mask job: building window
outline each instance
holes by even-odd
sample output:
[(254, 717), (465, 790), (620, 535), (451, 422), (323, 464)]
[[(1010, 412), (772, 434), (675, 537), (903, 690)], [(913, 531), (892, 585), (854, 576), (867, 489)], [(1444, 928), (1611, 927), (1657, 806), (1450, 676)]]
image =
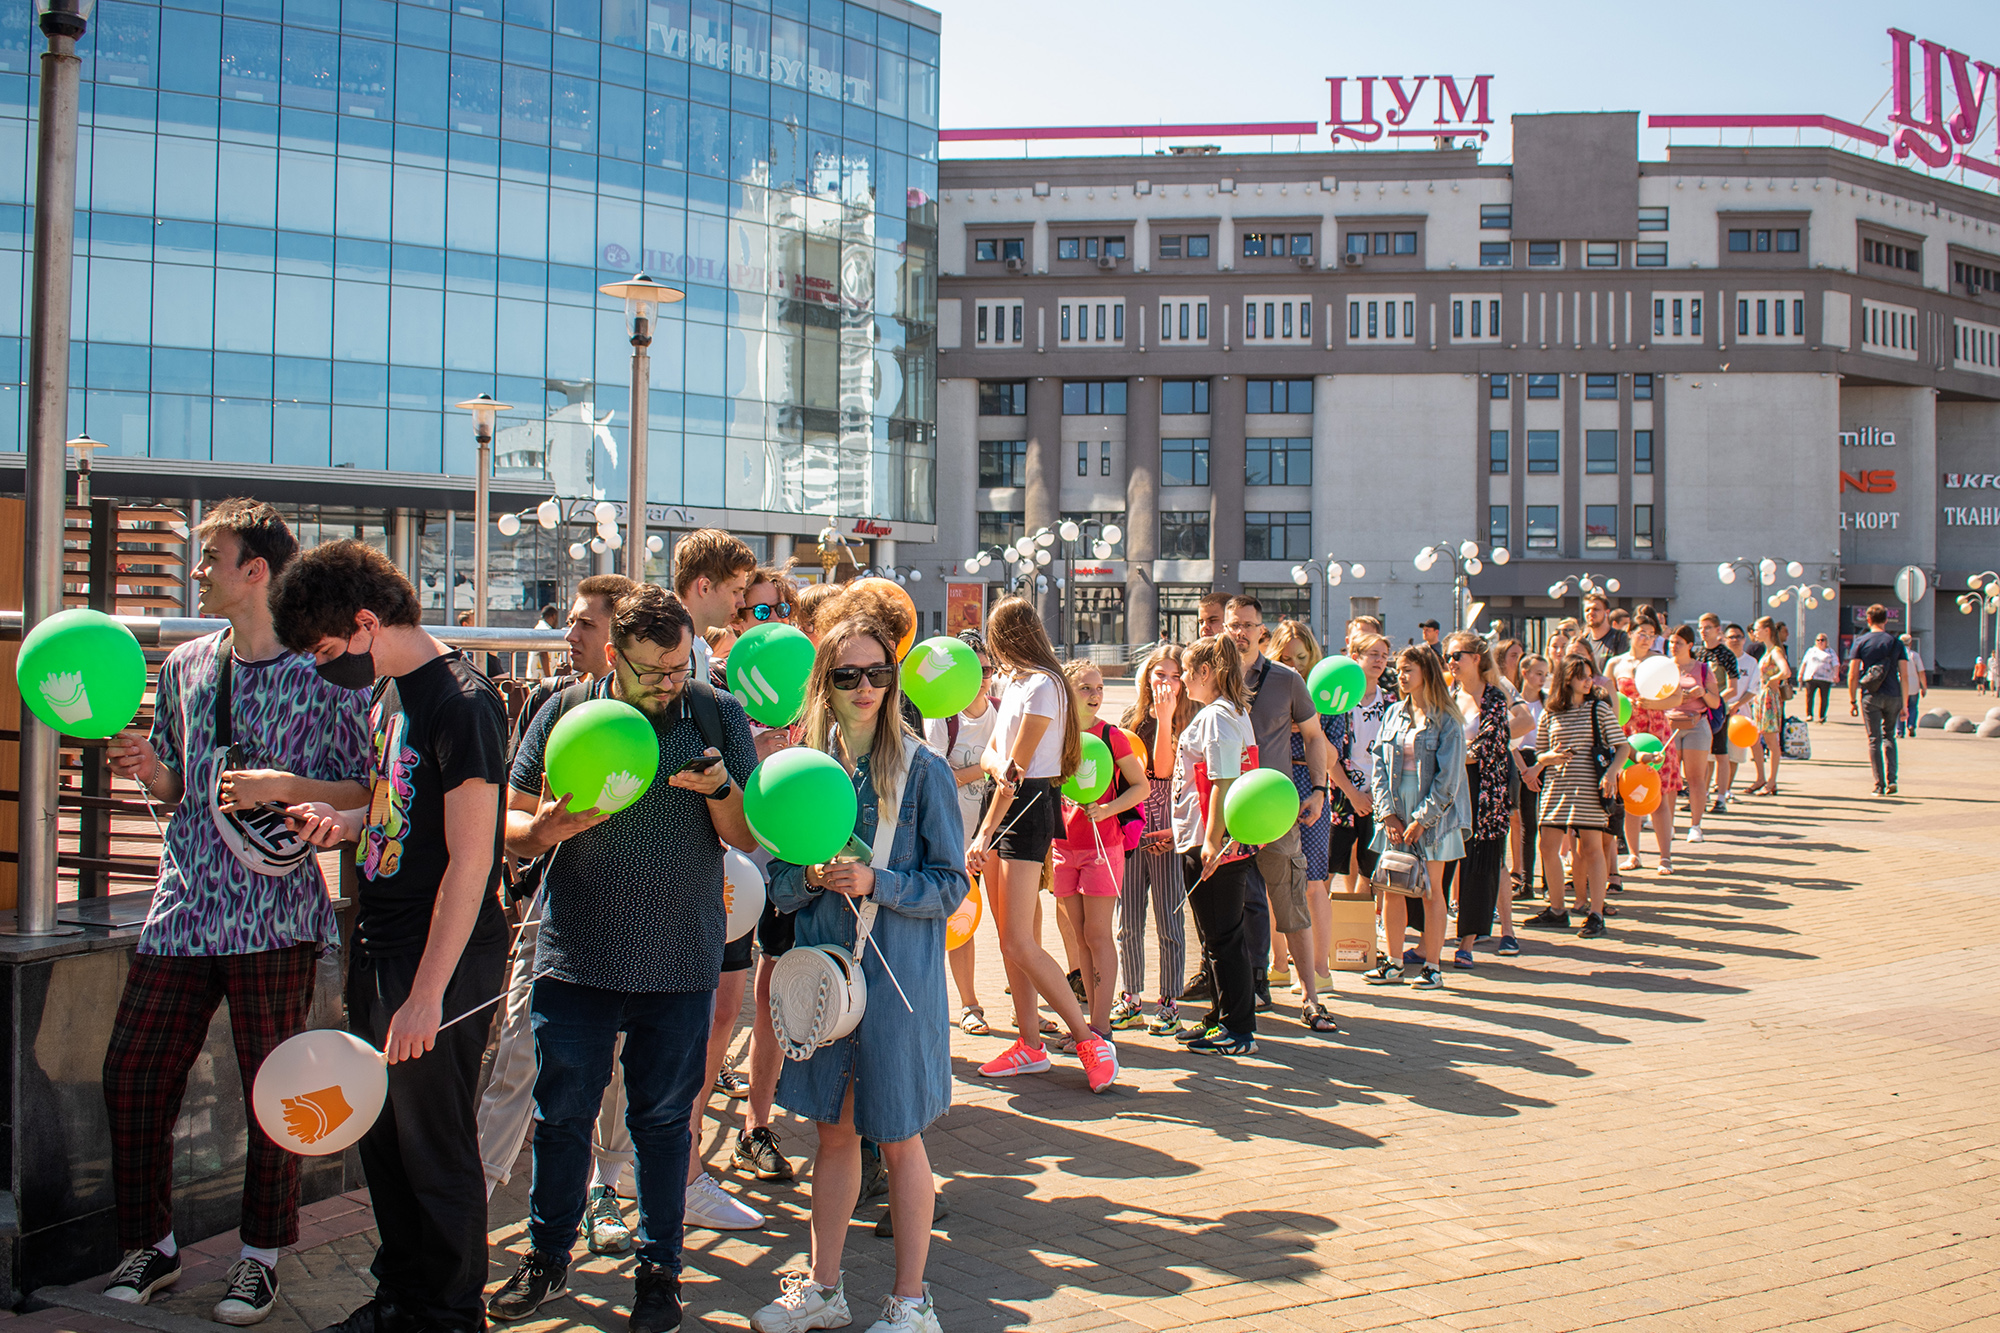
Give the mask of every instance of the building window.
[(976, 346), (1019, 346), (1023, 339), (1023, 303), (1019, 301), (979, 301), (975, 307), (976, 331)]
[(1204, 560), (1209, 558), (1210, 514), (1205, 511), (1161, 511), (1160, 558), (1176, 560)]
[(1585, 399), (1590, 400), (1614, 400), (1618, 398), (1617, 375), (1609, 373), (1592, 373), (1585, 376)]
[(1559, 515), (1559, 506), (1550, 505), (1544, 506), (1531, 505), (1526, 507), (1527, 545), (1528, 551), (1556, 552)]
[(1650, 429), (1634, 430), (1634, 473), (1639, 474), (1651, 474), (1654, 470), (1654, 432)]
[(1158, 237), (1158, 253), (1160, 258), (1182, 258), (1183, 237), (1179, 235), (1163, 236)]
[(1186, 257), (1191, 259), (1206, 258), (1210, 256), (1210, 237), (1205, 234), (1185, 236), (1185, 243)]
[(1125, 380), (1103, 381), (1065, 381), (1063, 385), (1063, 415), (1125, 415), (1127, 387)]
[(1527, 471), (1531, 474), (1543, 473), (1552, 474), (1559, 472), (1560, 443), (1560, 432), (1552, 430), (1529, 430), (1527, 434)]
[(1063, 260), (1097, 260), (1100, 256), (1116, 259), (1125, 259), (1125, 239), (1122, 235), (1109, 237), (1077, 237), (1057, 238), (1057, 258)]
[(1078, 476), (1089, 476), (1089, 468), (1090, 444), (1086, 441), (1078, 441), (1076, 447), (1077, 454), (1076, 465), (1076, 472)]
[(1311, 339), (1311, 302), (1303, 296), (1276, 300), (1249, 298), (1245, 301), (1244, 320), (1245, 340), (1304, 342)]
[(1867, 262), (1921, 275), (1921, 250), (1864, 237), (1862, 244), (1863, 260)]
[(1668, 262), (1667, 242), (1639, 242), (1635, 244), (1634, 257), (1635, 267), (1666, 267)]
[(1560, 397), (1560, 374), (1531, 374), (1527, 377), (1528, 381), (1527, 395), (1529, 399), (1556, 399)]
[(1954, 284), (1964, 287), (1969, 293), (2000, 291), (2000, 270), (1955, 259), (1953, 266)]
[(1013, 543), (1025, 532), (1024, 516), (1021, 512), (1007, 511), (980, 511), (977, 516), (978, 543), (981, 548), (1004, 547)]
[(1489, 399), (1507, 399), (1509, 395), (1510, 376), (1504, 373), (1493, 373), (1488, 375), (1489, 389)]
[(1488, 505), (1488, 544), (1499, 549), (1508, 546), (1510, 537), (1510, 507), (1504, 504)]
[(1617, 473), (1619, 445), (1617, 430), (1586, 430), (1586, 472), (1592, 474)]
[(1206, 341), (1208, 334), (1208, 302), (1194, 298), (1170, 298), (1161, 300), (1158, 330), (1159, 340), (1163, 342), (1190, 341)]
[(1061, 260), (1075, 260), (1081, 258), (1081, 243), (1079, 238), (1059, 238), (1057, 244), (1057, 258)]
[(1294, 437), (1290, 438), (1251, 438), (1246, 441), (1246, 486), (1282, 485), (1309, 485), (1311, 481), (1311, 439)]
[(1027, 444), (1025, 440), (982, 440), (978, 447), (978, 484), (982, 487), (1017, 487), (1026, 485), (1026, 468)]
[(1161, 441), (1161, 472), (1160, 485), (1165, 486), (1209, 486), (1209, 440), (1205, 438), (1168, 438)]
[(1528, 246), (1528, 264), (1532, 267), (1560, 267), (1562, 263), (1562, 243), (1558, 241), (1529, 241)]
[(979, 416), (1024, 416), (1027, 410), (1027, 383), (1023, 381), (998, 382), (982, 381), (979, 387)]
[(1641, 206), (1638, 211), (1638, 231), (1643, 232), (1668, 230), (1669, 209), (1664, 206)]
[(1781, 229), (1774, 232), (1774, 248), (1777, 253), (1798, 253), (1800, 246), (1800, 232), (1795, 229)]
[(1309, 558), (1311, 553), (1309, 512), (1263, 512), (1251, 511), (1245, 513), (1244, 560), (1299, 560)]
[(1586, 254), (1585, 261), (1587, 267), (1617, 267), (1619, 263), (1619, 245), (1616, 241), (1604, 242), (1586, 242)]
[(1511, 228), (1511, 203), (1481, 204), (1480, 209), (1480, 229), (1493, 229), (1506, 230)]
[(1508, 473), (1509, 467), (1510, 436), (1508, 430), (1489, 430), (1489, 473), (1499, 475)]
[(1112, 473), (1112, 442), (1108, 441), (1100, 441), (1100, 476), (1109, 477)]
[(1124, 337), (1124, 303), (1122, 299), (1092, 301), (1062, 302), (1058, 305), (1059, 342), (1067, 344), (1122, 342)]
[(1267, 234), (1260, 232), (1245, 232), (1242, 237), (1242, 256), (1247, 257), (1261, 257), (1266, 254), (1267, 242)]
[(1350, 342), (1393, 342), (1412, 343), (1415, 339), (1415, 303), (1413, 297), (1392, 297), (1380, 299), (1349, 298), (1348, 338)]
[(1280, 622), (1287, 619), (1310, 623), (1312, 610), (1311, 604), (1313, 592), (1310, 586), (1302, 587), (1288, 583), (1283, 585), (1245, 585), (1245, 593), (1256, 598), (1261, 605), (1264, 624), (1273, 628)]
[(1639, 373), (1633, 375), (1633, 391), (1632, 396), (1635, 401), (1649, 401), (1653, 398), (1654, 384), (1654, 376), (1650, 373)]
[(1497, 341), (1500, 334), (1500, 301), (1498, 297), (1462, 297), (1454, 294), (1451, 303), (1451, 336), (1454, 341)]
[(1481, 242), (1479, 249), (1479, 262), (1482, 267), (1512, 267), (1512, 246), (1510, 242), (1500, 241), (1498, 242)]
[(1190, 380), (1165, 380), (1161, 382), (1161, 401), (1160, 410), (1163, 415), (1205, 414), (1209, 412), (1209, 381), (1205, 379)]
[(1758, 229), (1733, 229), (1728, 232), (1727, 241), (1728, 250), (1733, 253), (1796, 253), (1799, 249), (1799, 233), (1797, 229)]
[(1011, 259), (1018, 260), (1025, 258), (1025, 241), (1020, 238), (1009, 238), (1001, 240), (1001, 256), (1003, 260)]
[(1614, 505), (1587, 505), (1585, 517), (1585, 548), (1593, 550), (1615, 550), (1617, 546), (1617, 525), (1618, 507)]
[(1288, 239), (1288, 253), (1292, 256), (1311, 256), (1313, 252), (1313, 236), (1309, 233), (1292, 233)]
[(1246, 413), (1251, 414), (1307, 414), (1313, 411), (1313, 381), (1309, 379), (1281, 380), (1251, 379), (1246, 382)]
[(975, 240), (975, 260), (979, 262), (987, 262), (998, 261), (998, 241), (987, 239)]
[(1635, 551), (1642, 550), (1651, 551), (1654, 545), (1653, 534), (1653, 518), (1654, 506), (1650, 504), (1634, 505), (1632, 546)]

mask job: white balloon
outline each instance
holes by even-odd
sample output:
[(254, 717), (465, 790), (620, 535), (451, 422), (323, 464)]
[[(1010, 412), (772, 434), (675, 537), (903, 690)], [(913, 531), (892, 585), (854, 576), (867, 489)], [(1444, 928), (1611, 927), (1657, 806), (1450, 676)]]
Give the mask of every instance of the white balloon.
[(648, 552), (654, 554), (658, 554), (664, 550), (664, 542), (662, 537), (656, 534), (647, 536), (645, 545)]
[(1649, 700), (1662, 699), (1672, 694), (1679, 686), (1679, 669), (1671, 658), (1660, 656), (1652, 656), (1641, 662), (1634, 672), (1634, 683), (1641, 696)]
[(385, 1056), (361, 1038), (337, 1029), (313, 1029), (296, 1035), (270, 1051), (260, 1066), (252, 1087), (251, 1108), (264, 1132), (281, 1147), (300, 1156), (324, 1156), (339, 1152), (357, 1142), (378, 1119), (388, 1091)]
[(731, 848), (724, 852), (724, 868), (723, 901), (727, 918), (725, 940), (734, 941), (741, 938), (754, 928), (761, 916), (766, 900), (766, 883), (763, 873), (752, 858), (742, 851)]

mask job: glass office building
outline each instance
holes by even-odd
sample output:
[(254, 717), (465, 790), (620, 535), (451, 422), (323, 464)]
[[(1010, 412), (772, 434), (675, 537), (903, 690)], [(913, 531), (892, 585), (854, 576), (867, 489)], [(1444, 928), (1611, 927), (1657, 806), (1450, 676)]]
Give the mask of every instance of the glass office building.
[[(70, 429), (105, 441), (100, 492), (173, 498), (249, 490), (280, 476), (366, 531), (388, 530), (391, 508), (409, 509), (437, 546), (446, 490), (468, 487), (476, 453), (470, 418), (448, 406), (485, 391), (512, 405), (495, 444), (496, 512), (535, 497), (624, 500), (630, 353), (622, 309), (596, 289), (641, 269), (688, 294), (662, 311), (652, 351), (648, 480), (661, 528), (722, 521), (781, 556), (833, 515), (924, 528), (934, 523), (938, 16), (898, 0), (456, 0), (100, 0), (84, 43)], [(0, 287), (21, 297), (0, 307), (0, 381), (25, 380), (39, 38), (27, 0), (7, 0), (0, 72)], [(494, 533), (496, 572), (520, 543), (524, 560), (567, 557), (530, 519), (517, 544)], [(27, 415), (18, 390), (0, 399), (0, 431), (21, 438)], [(588, 568), (555, 568), (557, 587)]]

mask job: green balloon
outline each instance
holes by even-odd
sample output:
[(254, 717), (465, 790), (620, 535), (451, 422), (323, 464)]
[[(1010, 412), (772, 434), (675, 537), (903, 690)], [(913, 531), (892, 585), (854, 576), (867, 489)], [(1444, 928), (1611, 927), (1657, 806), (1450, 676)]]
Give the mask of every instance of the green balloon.
[(1236, 778), (1225, 793), (1223, 810), (1225, 825), (1231, 838), (1247, 847), (1274, 843), (1296, 824), (1303, 804), (1296, 787), (1288, 776), (1275, 770), (1259, 768)]
[(1641, 754), (1656, 754), (1664, 751), (1664, 742), (1657, 736), (1649, 733), (1637, 733), (1628, 738), (1634, 751)]
[(1308, 679), (1308, 687), (1315, 707), (1323, 714), (1339, 714), (1351, 710), (1367, 692), (1366, 672), (1358, 661), (1342, 655), (1325, 657), (1311, 669)]
[(774, 623), (758, 625), (741, 636), (731, 648), (727, 661), (727, 679), (730, 692), (740, 701), (751, 718), (769, 727), (789, 726), (801, 712), (816, 650), (809, 637), (793, 627)]
[(543, 764), (551, 792), (558, 799), (569, 795), (569, 810), (576, 813), (593, 808), (606, 815), (625, 809), (643, 796), (655, 778), (659, 764), (659, 740), (652, 722), (630, 704), (609, 698), (585, 701), (563, 714), (549, 734)]
[(130, 725), (144, 697), (148, 674), (143, 650), (129, 629), (103, 612), (76, 607), (43, 619), (22, 641), (15, 676), (23, 700), (41, 721), (59, 733), (83, 739), (108, 739)]
[(981, 689), (983, 679), (976, 652), (966, 643), (954, 637), (938, 636), (917, 644), (901, 663), (901, 681), (903, 692), (927, 718), (952, 717), (967, 708)]
[(853, 779), (839, 762), (824, 752), (803, 747), (792, 747), (779, 752), (757, 765), (744, 789), (744, 814), (757, 841), (776, 858), (795, 865), (825, 864), (839, 854), (855, 831), (858, 804)]
[(1629, 723), (1633, 710), (1632, 700), (1627, 696), (1619, 694), (1616, 699), (1616, 708), (1619, 725), (1625, 725)]
[(1078, 771), (1066, 779), (1061, 786), (1062, 794), (1079, 805), (1089, 805), (1098, 800), (1110, 787), (1113, 775), (1114, 760), (1111, 751), (1104, 741), (1094, 734), (1086, 733), (1081, 739), (1082, 756)]

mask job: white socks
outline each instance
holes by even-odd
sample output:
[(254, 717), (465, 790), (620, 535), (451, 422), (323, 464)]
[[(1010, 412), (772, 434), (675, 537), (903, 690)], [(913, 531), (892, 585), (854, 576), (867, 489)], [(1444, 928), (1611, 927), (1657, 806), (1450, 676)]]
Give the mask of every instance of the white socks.
[(280, 1252), (280, 1248), (261, 1248), (244, 1245), (241, 1250), (241, 1258), (254, 1260), (260, 1263), (268, 1270), (274, 1271)]
[(609, 1161), (600, 1158), (595, 1160), (593, 1175), (590, 1188), (604, 1188), (615, 1193), (617, 1181), (623, 1171), (624, 1163), (615, 1160)]
[(154, 1244), (153, 1248), (165, 1256), (171, 1258), (176, 1256), (178, 1248), (174, 1234), (170, 1231), (164, 1238)]

